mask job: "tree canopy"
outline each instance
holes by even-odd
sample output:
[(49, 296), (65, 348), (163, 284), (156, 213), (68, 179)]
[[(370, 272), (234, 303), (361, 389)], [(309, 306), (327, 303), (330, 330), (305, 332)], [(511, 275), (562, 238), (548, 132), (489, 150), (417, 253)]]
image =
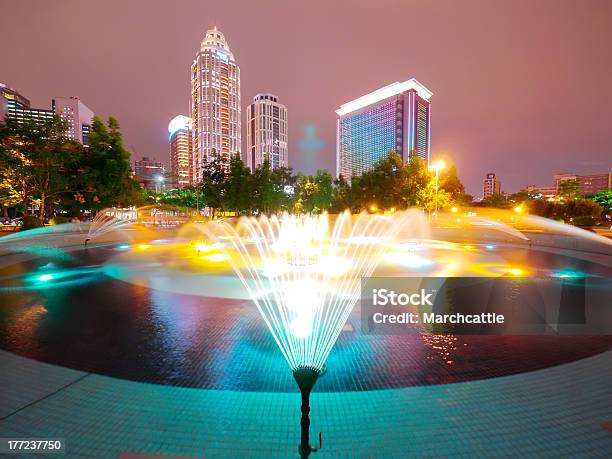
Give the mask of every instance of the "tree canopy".
[(67, 125), (57, 117), (44, 121), (26, 119), (22, 122), (9, 117), (0, 125), (0, 204), (7, 207), (18, 206), (26, 217), (34, 210), (41, 222), (59, 211), (79, 212), (84, 209), (93, 210), (111, 206), (133, 204), (140, 199), (140, 187), (131, 177), (129, 153), (125, 150), (117, 119), (110, 117), (106, 126), (98, 117), (94, 118), (90, 134), (90, 146), (84, 146), (66, 136)]

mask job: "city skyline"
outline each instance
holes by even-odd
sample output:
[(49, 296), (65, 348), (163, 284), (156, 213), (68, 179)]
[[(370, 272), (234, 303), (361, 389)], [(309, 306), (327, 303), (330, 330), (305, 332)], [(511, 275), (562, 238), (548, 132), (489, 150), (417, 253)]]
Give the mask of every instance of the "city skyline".
[[(390, 81), (403, 80), (415, 75), (437, 95), (432, 118), (432, 157), (447, 154), (470, 193), (478, 197), (485, 172), (496, 171), (509, 192), (528, 185), (546, 183), (552, 173), (570, 171), (581, 175), (612, 170), (612, 135), (610, 128), (612, 90), (605, 81), (611, 65), (605, 57), (612, 33), (606, 24), (612, 13), (610, 3), (592, 1), (587, 8), (575, 2), (538, 3), (530, 6), (533, 16), (524, 16), (524, 3), (493, 6), (484, 1), (464, 5), (426, 5), (386, 2), (380, 5), (357, 4), (353, 15), (339, 5), (327, 5), (324, 20), (320, 16), (321, 3), (289, 14), (300, 20), (287, 20), (289, 8), (281, 3), (218, 5), (190, 2), (175, 10), (162, 3), (147, 2), (148, 22), (137, 23), (140, 2), (83, 5), (69, 2), (51, 6), (40, 2), (35, 9), (28, 2), (4, 8), (14, 16), (29, 18), (24, 23), (4, 22), (0, 37), (7, 43), (19, 33), (20, 40), (7, 50), (1, 80), (30, 98), (33, 106), (43, 106), (55, 94), (76, 95), (101, 116), (116, 115), (123, 128), (128, 148), (169, 164), (166, 125), (178, 113), (189, 113), (188, 69), (194, 50), (208, 29), (216, 24), (226, 35), (242, 69), (242, 101), (250, 101), (255, 94), (266, 91), (274, 93), (291, 109), (289, 161), (293, 168), (309, 173), (321, 167), (335, 172), (335, 108)], [(408, 13), (416, 18), (413, 45), (394, 26)], [(75, 8), (82, 14), (101, 18), (94, 24), (64, 21)], [(302, 147), (305, 134), (314, 132), (321, 148), (306, 151)], [(285, 16), (272, 31), (262, 28), (258, 18)], [(47, 48), (39, 50), (37, 37), (48, 29)], [(554, 8), (555, 16), (545, 24), (535, 18)], [(114, 23), (111, 40), (108, 36), (107, 23)], [(75, 34), (84, 36), (83, 40), (67, 40)], [(231, 12), (239, 7), (243, 20)], [(578, 89), (583, 97), (569, 97)], [(486, 43), (477, 38), (487, 32)], [(384, 33), (375, 27), (385, 23)], [(336, 25), (351, 24), (344, 30)], [(48, 22), (49, 14), (58, 22)], [(437, 33), (430, 32), (432, 22)]]

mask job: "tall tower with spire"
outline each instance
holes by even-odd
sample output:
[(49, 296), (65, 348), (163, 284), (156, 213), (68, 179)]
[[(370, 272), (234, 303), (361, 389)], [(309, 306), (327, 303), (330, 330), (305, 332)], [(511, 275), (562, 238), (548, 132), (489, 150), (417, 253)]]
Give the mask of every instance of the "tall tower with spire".
[(203, 165), (218, 155), (228, 165), (231, 158), (240, 153), (241, 143), (241, 111), (240, 88), (240, 70), (222, 32), (215, 27), (207, 32), (191, 66), (191, 117), (193, 121), (193, 183), (201, 182)]

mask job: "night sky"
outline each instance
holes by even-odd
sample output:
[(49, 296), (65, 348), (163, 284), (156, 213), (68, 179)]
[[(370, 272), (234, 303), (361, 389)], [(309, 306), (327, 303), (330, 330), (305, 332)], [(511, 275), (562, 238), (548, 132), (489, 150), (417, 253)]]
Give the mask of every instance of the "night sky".
[[(243, 123), (248, 103), (257, 92), (274, 92), (289, 109), (290, 163), (294, 168), (311, 174), (318, 168), (335, 169), (335, 109), (343, 103), (392, 82), (415, 77), (432, 91), (432, 156), (444, 155), (456, 164), (468, 191), (480, 197), (483, 174), (495, 171), (502, 180), (502, 190), (512, 192), (528, 184), (549, 185), (555, 172), (595, 173), (612, 171), (612, 1), (493, 1), (415, 1), (401, 0), (343, 1), (152, 1), (148, 0), (52, 1), (6, 0), (0, 6), (0, 81), (20, 91), (37, 107), (50, 107), (52, 96), (79, 96), (96, 114), (118, 116), (127, 145), (135, 154), (155, 157), (168, 164), (167, 124), (175, 114), (189, 114), (189, 67), (207, 29), (216, 24), (227, 39), (241, 69)], [(243, 149), (247, 128), (243, 125)]]

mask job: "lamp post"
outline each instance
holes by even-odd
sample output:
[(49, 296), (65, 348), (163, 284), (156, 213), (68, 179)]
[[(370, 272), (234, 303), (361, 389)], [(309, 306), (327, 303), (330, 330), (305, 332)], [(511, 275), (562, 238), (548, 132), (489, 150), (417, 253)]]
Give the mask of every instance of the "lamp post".
[(434, 163), (430, 165), (430, 170), (436, 171), (435, 172), (435, 211), (434, 213), (437, 218), (438, 202), (438, 193), (439, 171), (445, 168), (445, 164), (443, 160), (439, 160)]

